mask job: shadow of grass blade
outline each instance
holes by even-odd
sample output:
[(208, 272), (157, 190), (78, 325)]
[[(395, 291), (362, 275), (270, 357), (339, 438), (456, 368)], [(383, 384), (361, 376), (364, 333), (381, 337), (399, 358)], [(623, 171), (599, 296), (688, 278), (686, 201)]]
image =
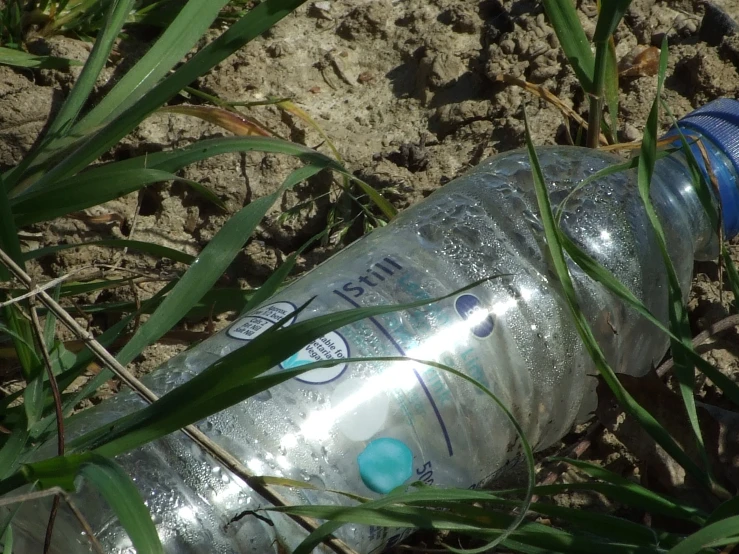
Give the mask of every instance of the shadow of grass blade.
[(587, 321), (578, 304), (577, 298), (564, 255), (562, 244), (562, 234), (556, 226), (543, 175), (535, 149), (530, 139), (528, 128), (528, 119), (524, 109), (524, 120), (527, 131), (527, 145), (540, 215), (542, 221), (552, 267), (559, 281), (563, 295), (572, 316), (573, 322), (584, 345), (600, 374), (619, 402), (666, 451), (706, 488), (711, 489), (711, 481), (703, 470), (689, 458), (676, 442), (651, 414), (638, 404), (624, 388), (609, 365)]
[[(151, 88), (132, 105), (111, 119), (100, 118), (102, 127), (92, 131), (92, 127), (86, 131), (91, 133), (73, 144), (68, 154), (52, 168), (45, 168), (46, 173), (32, 185), (36, 188), (43, 188), (60, 179), (68, 177), (80, 171), (113, 146), (149, 115), (202, 75), (253, 39), (267, 30), (302, 4), (306, 0), (264, 0), (220, 36)], [(31, 166), (26, 173), (32, 175), (42, 166)], [(73, 128), (72, 133), (78, 132)], [(210, 0), (201, 0), (202, 3)]]
[(587, 92), (592, 91), (595, 61), (590, 45), (581, 24), (572, 0), (543, 0), (543, 4), (550, 23), (554, 29), (561, 46), (573, 69), (582, 88)]
[(118, 520), (127, 533), (136, 551), (149, 554), (160, 554), (164, 553), (157, 531), (147, 507), (144, 503), (138, 490), (131, 479), (119, 465), (112, 461), (100, 456), (94, 456), (80, 467), (80, 475), (97, 490), (113, 510)]

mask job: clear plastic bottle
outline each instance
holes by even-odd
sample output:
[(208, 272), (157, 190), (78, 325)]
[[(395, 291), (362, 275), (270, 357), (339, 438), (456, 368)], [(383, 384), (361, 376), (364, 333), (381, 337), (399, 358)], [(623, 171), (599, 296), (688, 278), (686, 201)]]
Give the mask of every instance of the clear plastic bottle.
[[(408, 311), (361, 321), (328, 334), (284, 360), (282, 369), (321, 359), (337, 360), (337, 365), (308, 372), (199, 423), (198, 427), (244, 462), (255, 474), (281, 476), (323, 487), (373, 496), (417, 480), (444, 486), (469, 487), (490, 482), (518, 460), (521, 448), (512, 427), (488, 398), (470, 384), (446, 373), (412, 362), (339, 363), (342, 358), (403, 355), (439, 361), (469, 374), (492, 390), (513, 411), (533, 446), (541, 450), (563, 436), (576, 419), (593, 408), (593, 365), (576, 332), (548, 265), (527, 152), (516, 151), (494, 156), (307, 274), (222, 332), (169, 361), (145, 380), (156, 393), (164, 394), (227, 353), (246, 344), (312, 297), (316, 297), (299, 319), (360, 306), (402, 303), (445, 295), (489, 275), (506, 274), (446, 300)], [(305, 535), (285, 516), (263, 514), (272, 521), (241, 515), (266, 504), (253, 491), (212, 460), (180, 432), (117, 459), (134, 478), (151, 511), (168, 554), (280, 552), (294, 547)], [(667, 319), (666, 275), (639, 195), (633, 171), (612, 174), (581, 189), (567, 204), (561, 224), (570, 237), (632, 290), (658, 318)], [(651, 196), (667, 235), (669, 250), (685, 293), (689, 290), (693, 260), (716, 256), (718, 241), (695, 194), (682, 152), (657, 161)], [(581, 305), (615, 371), (643, 375), (667, 350), (667, 338), (572, 265), (571, 269)], [(739, 102), (721, 99), (683, 118), (681, 128), (702, 135), (720, 184), (726, 236), (737, 234), (739, 197)], [(612, 154), (572, 147), (546, 147), (538, 150), (553, 205), (558, 205), (583, 178), (622, 160)], [(130, 542), (103, 501), (84, 483), (75, 498), (109, 553), (133, 552)], [(70, 435), (90, 430), (141, 407), (138, 397), (125, 392), (78, 417)], [(39, 552), (46, 520), (41, 502), (24, 508), (15, 520), (16, 553)], [(346, 525), (337, 535), (362, 554), (375, 553), (403, 538), (402, 531)], [(65, 512), (56, 523), (52, 552), (74, 554), (91, 551), (75, 520)], [(297, 503), (335, 503), (348, 501), (327, 493), (298, 489), (287, 494)]]

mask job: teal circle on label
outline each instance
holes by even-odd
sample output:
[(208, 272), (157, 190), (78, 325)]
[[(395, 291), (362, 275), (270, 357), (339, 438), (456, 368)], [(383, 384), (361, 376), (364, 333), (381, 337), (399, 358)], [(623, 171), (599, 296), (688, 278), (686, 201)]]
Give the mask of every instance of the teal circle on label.
[(391, 438), (380, 438), (370, 442), (357, 458), (361, 478), (365, 485), (374, 492), (386, 494), (407, 481), (412, 476), (413, 454), (406, 444), (399, 440)]

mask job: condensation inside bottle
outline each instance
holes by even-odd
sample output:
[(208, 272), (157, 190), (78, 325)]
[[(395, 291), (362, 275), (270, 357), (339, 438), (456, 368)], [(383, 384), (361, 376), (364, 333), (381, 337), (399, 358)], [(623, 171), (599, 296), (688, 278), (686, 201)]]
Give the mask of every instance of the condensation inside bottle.
[[(521, 460), (521, 444), (508, 420), (487, 395), (465, 380), (415, 361), (341, 362), (348, 357), (400, 356), (437, 361), (462, 371), (492, 391), (511, 410), (534, 447), (541, 450), (555, 442), (594, 407), (594, 367), (577, 334), (549, 262), (526, 151), (495, 156), (312, 271), (220, 333), (166, 363), (144, 381), (161, 396), (231, 351), (241, 348), (313, 297), (307, 308), (285, 324), (355, 307), (404, 303), (443, 296), (487, 277), (484, 283), (439, 302), (364, 320), (331, 332), (290, 356), (273, 373), (314, 361), (331, 360), (336, 365), (307, 372), (199, 423), (198, 427), (237, 458), (253, 473), (295, 479), (320, 489), (284, 489), (284, 494), (292, 503), (353, 504), (344, 497), (320, 491), (323, 487), (375, 497), (415, 481), (464, 488), (493, 483)], [(248, 514), (267, 504), (240, 480), (221, 467), (180, 432), (116, 459), (135, 479), (169, 554), (273, 552), (294, 548), (306, 535), (284, 516), (264, 512), (260, 518)], [(588, 184), (567, 200), (561, 225), (570, 238), (615, 275), (661, 320), (667, 317), (667, 281), (657, 245), (632, 173), (620, 172)], [(663, 356), (668, 345), (665, 336), (570, 264), (580, 305), (614, 370), (640, 376)], [(684, 292), (688, 292), (695, 250), (715, 244), (702, 209), (690, 190), (688, 175), (679, 161), (660, 159), (652, 186), (652, 200), (665, 229), (669, 250)], [(538, 150), (552, 202), (557, 207), (582, 179), (622, 159), (602, 152), (547, 146)], [(108, 507), (86, 484), (75, 497), (109, 553), (133, 553), (132, 546)], [(74, 418), (68, 436), (74, 437), (140, 408), (143, 402), (128, 392)], [(346, 525), (336, 535), (362, 554), (378, 552), (405, 537), (405, 530)], [(71, 514), (63, 512), (55, 534), (54, 552), (73, 554), (91, 551)], [(32, 520), (24, 508), (17, 520), (17, 553), (34, 552), (46, 523), (36, 507)]]

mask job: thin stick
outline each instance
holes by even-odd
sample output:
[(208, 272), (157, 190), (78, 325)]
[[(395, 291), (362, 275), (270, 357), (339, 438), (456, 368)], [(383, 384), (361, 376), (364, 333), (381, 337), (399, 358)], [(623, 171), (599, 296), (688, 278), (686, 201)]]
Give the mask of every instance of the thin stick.
[(61, 496), (63, 497), (67, 505), (74, 515), (80, 524), (97, 554), (105, 554), (104, 548), (97, 538), (94, 532), (84, 516), (72, 501), (68, 494), (64, 493)]
[(36, 287), (21, 295), (13, 297), (5, 302), (0, 302), (0, 308), (2, 308), (14, 304), (38, 294), (42, 291), (49, 289), (66, 280), (73, 275), (79, 272), (86, 268), (79, 268), (62, 276)]
[[(78, 336), (98, 359), (147, 402), (152, 403), (158, 399), (157, 395), (137, 379), (124, 367), (99, 343), (84, 329), (52, 298), (44, 291), (39, 291), (38, 298), (68, 329)], [(278, 506), (285, 506), (288, 502), (281, 495), (255, 479), (253, 474), (233, 455), (214, 442), (194, 425), (189, 425), (181, 430), (229, 470), (242, 479), (258, 494), (271, 503)], [(11, 259), (4, 251), (0, 248), (0, 262), (19, 280), (29, 289), (33, 287), (33, 282), (30, 276)], [(325, 540), (326, 544), (337, 554), (359, 554), (340, 539), (332, 537)], [(290, 517), (305, 529), (312, 533), (318, 527), (318, 523), (311, 518), (290, 514)]]
[(8, 497), (0, 498), (0, 507), (11, 506), (18, 503), (33, 501), (50, 496), (60, 494), (64, 494), (64, 490), (57, 486), (44, 490), (10, 496)]
[(34, 501), (51, 496), (62, 497), (87, 535), (95, 551), (99, 554), (106, 554), (101, 544), (97, 539), (89, 523), (73, 502), (68, 493), (58, 486), (54, 486), (44, 490), (21, 494), (3, 498), (0, 498), (0, 506), (10, 506), (15, 504)]
[[(497, 74), (494, 80), (518, 86), (532, 93), (553, 105), (562, 112), (565, 116), (573, 119), (582, 127), (588, 131), (590, 125), (583, 118), (567, 105), (553, 93), (544, 87), (537, 85), (507, 74)], [(596, 135), (601, 145), (608, 145), (608, 140), (603, 134), (599, 133)]]

